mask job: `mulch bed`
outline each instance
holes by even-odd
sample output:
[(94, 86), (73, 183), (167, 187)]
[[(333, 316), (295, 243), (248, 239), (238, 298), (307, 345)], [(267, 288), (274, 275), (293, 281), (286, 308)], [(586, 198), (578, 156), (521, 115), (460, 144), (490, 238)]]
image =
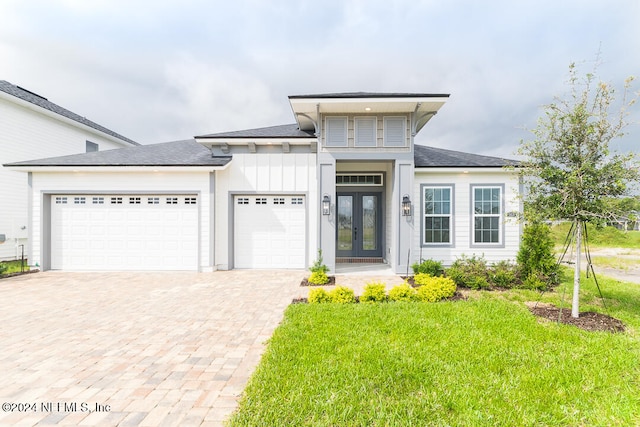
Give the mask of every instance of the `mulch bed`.
[[(563, 308), (560, 318), (560, 323), (572, 325), (587, 331), (602, 331), (614, 333), (619, 332), (624, 332), (625, 328), (624, 324), (619, 320), (604, 314), (592, 312), (581, 312), (578, 318), (571, 317), (571, 310), (567, 308)], [(551, 321), (558, 322), (560, 311), (559, 307), (549, 304), (528, 304), (530, 311), (536, 316)]]
[(305, 278), (301, 281), (300, 286), (335, 286), (336, 282), (336, 280), (335, 276), (328, 276), (329, 280), (330, 281), (326, 284), (322, 285), (313, 284), (308, 282), (308, 278)]
[(31, 270), (30, 270), (22, 272), (16, 272), (3, 275), (0, 275), (0, 279), (8, 278), (13, 277), (19, 276), (36, 273), (40, 271), (39, 269), (33, 269)]

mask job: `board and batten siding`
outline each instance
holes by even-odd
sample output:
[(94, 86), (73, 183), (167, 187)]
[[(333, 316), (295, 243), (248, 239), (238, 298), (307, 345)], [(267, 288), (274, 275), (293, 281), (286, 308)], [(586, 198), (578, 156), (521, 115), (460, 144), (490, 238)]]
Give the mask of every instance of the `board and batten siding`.
[(317, 257), (319, 212), (319, 206), (317, 188), (316, 155), (312, 153), (248, 153), (234, 154), (232, 162), (225, 170), (216, 172), (215, 233), (216, 268), (223, 270), (229, 269), (233, 262), (233, 195), (244, 194), (277, 194), (304, 195), (307, 214), (307, 239), (306, 258), (310, 263)]
[(211, 244), (210, 213), (210, 175), (208, 171), (188, 172), (169, 171), (149, 172), (92, 172), (33, 172), (33, 221), (31, 225), (33, 232), (32, 253), (30, 263), (42, 263), (43, 255), (43, 231), (44, 221), (51, 221), (42, 211), (44, 198), (52, 194), (136, 194), (140, 195), (153, 194), (196, 194), (198, 198), (199, 220), (199, 259), (200, 269), (205, 270), (210, 269), (210, 250)]
[(0, 156), (0, 205), (2, 209), (0, 217), (0, 234), (6, 234), (7, 241), (0, 245), (0, 260), (15, 258), (19, 253), (18, 244), (26, 244), (29, 231), (28, 216), (28, 176), (26, 172), (12, 171), (2, 167), (2, 164), (81, 153), (85, 153), (87, 140), (99, 145), (99, 151), (129, 146), (125, 142), (119, 144), (97, 132), (92, 131), (80, 125), (76, 127), (67, 122), (39, 112), (36, 106), (32, 109), (4, 98), (0, 97)]
[[(414, 219), (413, 254), (411, 258), (415, 262), (419, 260), (420, 256), (424, 259), (432, 259), (440, 261), (446, 266), (451, 265), (455, 260), (463, 255), (470, 256), (483, 256), (490, 263), (502, 260), (515, 260), (519, 248), (521, 232), (521, 225), (516, 217), (508, 215), (519, 212), (521, 202), (518, 198), (519, 182), (517, 174), (498, 168), (489, 169), (470, 169), (466, 174), (462, 169), (445, 171), (416, 169), (414, 181)], [(504, 226), (503, 245), (472, 245), (472, 221), (471, 208), (472, 188), (477, 185), (503, 186)], [(451, 246), (433, 245), (423, 245), (421, 230), (423, 226), (423, 205), (424, 201), (421, 193), (423, 185), (454, 185), (453, 195), (454, 211), (453, 223), (454, 231), (454, 240)]]

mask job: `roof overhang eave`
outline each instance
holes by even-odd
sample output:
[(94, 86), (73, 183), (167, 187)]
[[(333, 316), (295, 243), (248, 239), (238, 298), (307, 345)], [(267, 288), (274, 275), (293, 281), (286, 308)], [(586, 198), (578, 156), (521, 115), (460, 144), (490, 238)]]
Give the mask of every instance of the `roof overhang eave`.
[(229, 167), (231, 160), (224, 165), (195, 165), (191, 166), (179, 165), (63, 165), (23, 165), (25, 166), (14, 165), (4, 166), (4, 169), (22, 172), (54, 172), (61, 173), (102, 172), (205, 172), (222, 171)]

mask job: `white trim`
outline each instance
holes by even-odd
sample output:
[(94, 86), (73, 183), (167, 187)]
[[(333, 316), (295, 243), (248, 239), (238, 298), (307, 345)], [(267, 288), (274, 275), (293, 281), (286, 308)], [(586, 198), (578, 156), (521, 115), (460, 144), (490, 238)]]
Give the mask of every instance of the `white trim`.
[(11, 166), (5, 167), (5, 169), (26, 172), (30, 171), (37, 172), (54, 172), (71, 173), (94, 172), (121, 172), (125, 173), (132, 172), (156, 172), (160, 173), (173, 172), (207, 172), (223, 170), (230, 166), (231, 161), (223, 166), (133, 166)]
[[(470, 228), (470, 241), (471, 247), (504, 247), (504, 226), (505, 204), (504, 202), (505, 184), (472, 184), (470, 187), (470, 210), (471, 208), (470, 217), (471, 221)], [(500, 210), (499, 214), (486, 213), (478, 214), (475, 211), (475, 205), (476, 201), (475, 192), (479, 189), (487, 189), (492, 190), (497, 189), (500, 191), (498, 203), (498, 206)], [(475, 237), (476, 231), (475, 222), (476, 218), (498, 218), (498, 225), (497, 229), (498, 233), (498, 242), (477, 242)]]
[[(426, 247), (451, 247), (455, 246), (455, 184), (421, 184), (420, 187), (421, 191), (420, 198), (421, 205), (420, 214), (420, 218), (421, 222), (420, 226), (421, 246)], [(425, 211), (426, 198), (425, 200), (425, 191), (428, 189), (449, 189), (449, 214), (427, 214)], [(449, 242), (426, 242), (425, 239), (426, 234), (425, 221), (426, 217), (436, 217), (440, 218), (444, 217), (448, 217), (449, 221), (449, 225), (448, 229), (449, 235)]]

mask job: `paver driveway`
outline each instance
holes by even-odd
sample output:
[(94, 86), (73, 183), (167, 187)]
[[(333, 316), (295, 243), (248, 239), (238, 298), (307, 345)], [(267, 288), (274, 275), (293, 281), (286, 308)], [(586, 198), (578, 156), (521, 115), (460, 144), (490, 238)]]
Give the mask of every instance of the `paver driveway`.
[(210, 273), (71, 273), (47, 272), (0, 280), (0, 403), (5, 404), (0, 415), (0, 425), (220, 425), (225, 417), (235, 409), (238, 397), (261, 356), (265, 342), (281, 320), (284, 310), (294, 297), (307, 295), (298, 286), (305, 271), (231, 271)]

